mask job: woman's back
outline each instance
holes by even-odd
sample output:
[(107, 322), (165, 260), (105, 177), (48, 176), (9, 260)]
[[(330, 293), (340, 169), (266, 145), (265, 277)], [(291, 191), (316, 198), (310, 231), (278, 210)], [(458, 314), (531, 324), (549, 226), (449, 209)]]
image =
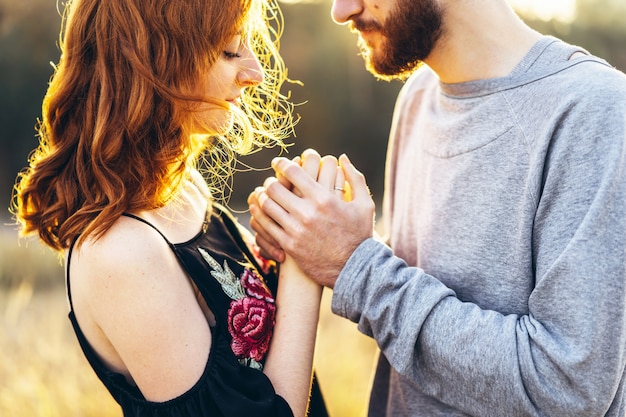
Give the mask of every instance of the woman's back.
[[(96, 242), (87, 240), (78, 250), (73, 251), (70, 268), (73, 310), (83, 332), (98, 355), (111, 369), (124, 375), (131, 381), (141, 386), (146, 399), (154, 401), (168, 400), (186, 391), (198, 380), (206, 363), (211, 342), (208, 318), (199, 305), (195, 286), (180, 265), (168, 244), (156, 230), (130, 217), (123, 216)], [(202, 228), (207, 212), (207, 199), (190, 183), (176, 202), (163, 208), (139, 214), (165, 235), (170, 242), (184, 242), (195, 236)]]

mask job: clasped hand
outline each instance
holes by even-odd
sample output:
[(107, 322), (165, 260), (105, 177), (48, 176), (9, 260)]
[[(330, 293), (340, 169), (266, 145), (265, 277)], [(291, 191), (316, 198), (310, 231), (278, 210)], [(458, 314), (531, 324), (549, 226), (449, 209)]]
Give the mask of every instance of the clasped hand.
[(332, 288), (342, 269), (355, 249), (364, 241), (373, 236), (375, 207), (364, 177), (351, 163), (345, 154), (338, 159), (333, 156), (321, 156), (315, 151), (310, 149), (292, 160), (282, 157), (275, 158), (271, 163), (276, 175), (266, 179), (262, 187), (256, 189), (247, 197), (251, 216), (250, 225), (256, 235), (256, 241), (265, 256), (282, 262), (288, 254), (308, 276), (319, 284)]

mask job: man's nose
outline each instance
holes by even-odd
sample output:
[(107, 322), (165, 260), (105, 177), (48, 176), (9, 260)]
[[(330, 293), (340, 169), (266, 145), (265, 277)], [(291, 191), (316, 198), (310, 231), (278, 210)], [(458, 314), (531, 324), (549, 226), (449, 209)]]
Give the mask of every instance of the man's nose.
[(339, 24), (344, 24), (351, 20), (355, 16), (361, 14), (363, 10), (363, 0), (334, 0), (331, 13), (334, 21)]

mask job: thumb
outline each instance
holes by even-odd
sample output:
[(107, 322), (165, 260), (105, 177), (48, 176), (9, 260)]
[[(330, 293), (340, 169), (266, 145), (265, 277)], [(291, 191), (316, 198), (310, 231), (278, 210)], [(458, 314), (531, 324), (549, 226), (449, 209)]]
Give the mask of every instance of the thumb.
[(371, 198), (370, 191), (368, 187), (364, 176), (361, 172), (357, 170), (346, 155), (342, 154), (339, 159), (339, 163), (345, 176), (345, 179), (349, 186), (353, 199), (365, 198), (369, 199)]

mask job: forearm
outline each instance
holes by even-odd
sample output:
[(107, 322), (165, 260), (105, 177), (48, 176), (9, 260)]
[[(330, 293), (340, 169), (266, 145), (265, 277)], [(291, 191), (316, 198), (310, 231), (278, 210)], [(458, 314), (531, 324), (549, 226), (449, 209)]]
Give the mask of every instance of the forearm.
[[(619, 382), (624, 364), (620, 348), (625, 343), (621, 326), (624, 316), (623, 284), (618, 287), (619, 279), (596, 291), (596, 297), (589, 293), (593, 288), (582, 289), (580, 298), (575, 298), (577, 290), (564, 295), (562, 289), (541, 289), (535, 292), (548, 300), (541, 306), (533, 306), (535, 313), (526, 315), (501, 314), (458, 299), (451, 290), (418, 268), (411, 268), (372, 240), (357, 250), (358, 259), (352, 258), (337, 283), (333, 298), (333, 311), (358, 323), (360, 330), (374, 337), (393, 368), (424, 394), (472, 415), (483, 416), (520, 415), (601, 415), (610, 400), (613, 388)], [(612, 294), (607, 294), (608, 288), (619, 288)], [(623, 271), (614, 270), (618, 276), (623, 276)], [(587, 276), (589, 270), (579, 272)], [(598, 287), (598, 282), (587, 287)]]
[(306, 416), (312, 375), (312, 366), (322, 288), (306, 277), (293, 263), (291, 258), (281, 265), (281, 275), (278, 287), (276, 324), (264, 370), (272, 382), (277, 393), (284, 398), (289, 404), (296, 417)]

